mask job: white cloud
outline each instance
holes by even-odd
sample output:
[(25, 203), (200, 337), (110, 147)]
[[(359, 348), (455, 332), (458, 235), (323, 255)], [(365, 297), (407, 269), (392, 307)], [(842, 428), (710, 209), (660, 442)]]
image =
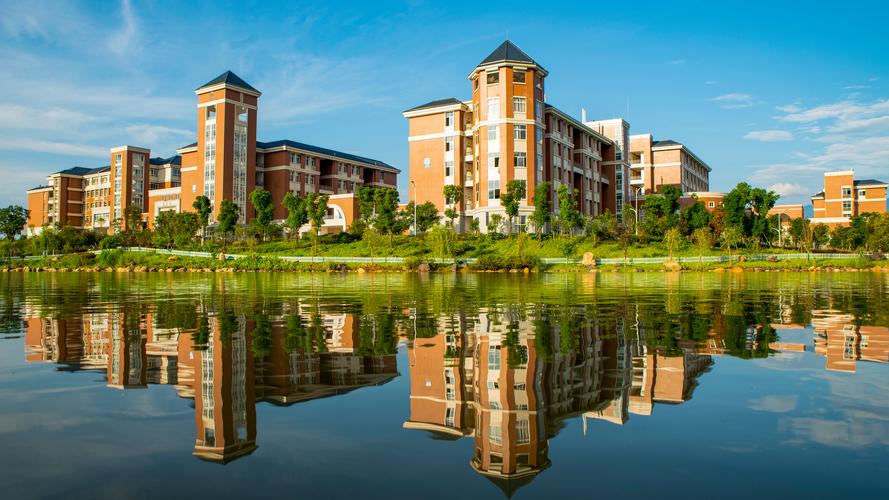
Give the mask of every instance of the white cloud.
[(704, 82), (705, 85), (717, 85), (718, 83), (718, 82), (713, 80), (709, 80)]
[(740, 93), (730, 93), (710, 98), (710, 101), (719, 103), (722, 108), (727, 109), (734, 109), (745, 108), (753, 106), (756, 103), (752, 95)]
[(0, 150), (11, 150), (28, 151), (61, 155), (76, 156), (99, 157), (106, 157), (109, 153), (109, 147), (92, 145), (35, 139), (26, 137), (18, 137), (2, 136), (0, 139)]
[(801, 184), (784, 182), (779, 182), (768, 187), (768, 190), (773, 191), (782, 197), (805, 196), (811, 194), (811, 190)]
[(778, 107), (785, 114), (775, 117), (778, 122), (799, 124), (796, 134), (805, 134), (813, 143), (822, 145), (810, 151), (793, 151), (786, 161), (755, 167), (749, 181), (761, 184), (772, 184), (775, 191), (790, 198), (797, 197), (797, 201), (807, 201), (805, 196), (820, 189), (823, 183), (822, 172), (844, 168), (854, 168), (858, 177), (888, 180), (889, 150), (889, 99), (880, 99), (870, 102), (848, 98), (808, 107), (797, 104)]
[(744, 139), (766, 142), (788, 141), (793, 139), (793, 134), (790, 132), (782, 130), (765, 130), (761, 131), (751, 131), (744, 135)]
[(161, 125), (141, 124), (127, 126), (125, 130), (136, 143), (141, 144), (150, 145), (162, 140), (167, 140), (172, 137), (184, 139), (194, 139), (196, 132), (193, 130), (180, 129)]
[(674, 59), (667, 61), (668, 66), (669, 65), (682, 65), (686, 63), (687, 62), (683, 59)]
[(135, 21), (132, 6), (129, 0), (122, 0), (121, 5), (121, 9), (122, 25), (119, 30), (111, 35), (108, 40), (108, 49), (120, 56), (128, 52), (137, 35)]
[(775, 413), (785, 413), (790, 412), (796, 409), (799, 398), (795, 395), (787, 395), (783, 396), (777, 395), (768, 395), (760, 398), (754, 399), (748, 401), (748, 407), (755, 411)]

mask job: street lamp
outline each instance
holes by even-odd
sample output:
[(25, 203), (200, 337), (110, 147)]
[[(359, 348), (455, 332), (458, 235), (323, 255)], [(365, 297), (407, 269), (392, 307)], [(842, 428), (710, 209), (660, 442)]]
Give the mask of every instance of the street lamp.
[(417, 233), (417, 202), (418, 204), (417, 195), (417, 191), (415, 181), (411, 180), (410, 185), (414, 188), (414, 192), (413, 223), (413, 233), (416, 237)]
[(635, 207), (634, 211), (635, 217), (635, 235), (638, 236), (638, 225), (639, 221), (638, 206), (638, 199), (640, 194), (643, 189), (642, 185), (637, 187), (633, 189), (635, 189), (634, 201)]

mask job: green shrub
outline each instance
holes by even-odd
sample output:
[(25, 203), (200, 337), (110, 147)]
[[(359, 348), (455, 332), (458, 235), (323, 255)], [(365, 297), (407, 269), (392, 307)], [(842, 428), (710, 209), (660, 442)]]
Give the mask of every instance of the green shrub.
[(476, 270), (492, 270), (497, 271), (502, 270), (525, 269), (523, 268), (536, 269), (540, 267), (540, 261), (538, 257), (527, 255), (522, 256), (516, 255), (507, 256), (495, 254), (488, 254), (478, 258), (476, 262), (470, 265), (470, 268)]

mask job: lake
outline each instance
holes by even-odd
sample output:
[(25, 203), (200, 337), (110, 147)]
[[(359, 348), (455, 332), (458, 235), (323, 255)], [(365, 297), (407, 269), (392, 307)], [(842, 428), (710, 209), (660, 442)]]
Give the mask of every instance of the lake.
[(14, 273), (0, 275), (0, 473), (6, 498), (247, 497), (263, 491), (275, 495), (334, 498), (553, 497), (576, 494), (585, 497), (883, 497), (889, 480), (889, 273), (789, 273), (769, 273), (401, 274)]

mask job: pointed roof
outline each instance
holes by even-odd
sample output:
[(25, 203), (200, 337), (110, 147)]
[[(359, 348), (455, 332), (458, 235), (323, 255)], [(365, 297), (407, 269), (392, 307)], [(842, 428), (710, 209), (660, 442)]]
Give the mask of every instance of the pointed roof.
[(237, 87), (255, 93), (260, 94), (260, 92), (230, 70), (223, 73), (201, 86), (197, 90), (221, 84)]
[(479, 67), (502, 62), (507, 62), (539, 66), (533, 59), (509, 40), (505, 40), (502, 44), (495, 49), (495, 50), (479, 63)]
[(464, 104), (459, 99), (451, 97), (452, 98), (447, 98), (435, 100), (426, 103), (409, 109), (405, 111), (405, 113), (426, 109), (435, 108), (445, 106), (460, 105)]

